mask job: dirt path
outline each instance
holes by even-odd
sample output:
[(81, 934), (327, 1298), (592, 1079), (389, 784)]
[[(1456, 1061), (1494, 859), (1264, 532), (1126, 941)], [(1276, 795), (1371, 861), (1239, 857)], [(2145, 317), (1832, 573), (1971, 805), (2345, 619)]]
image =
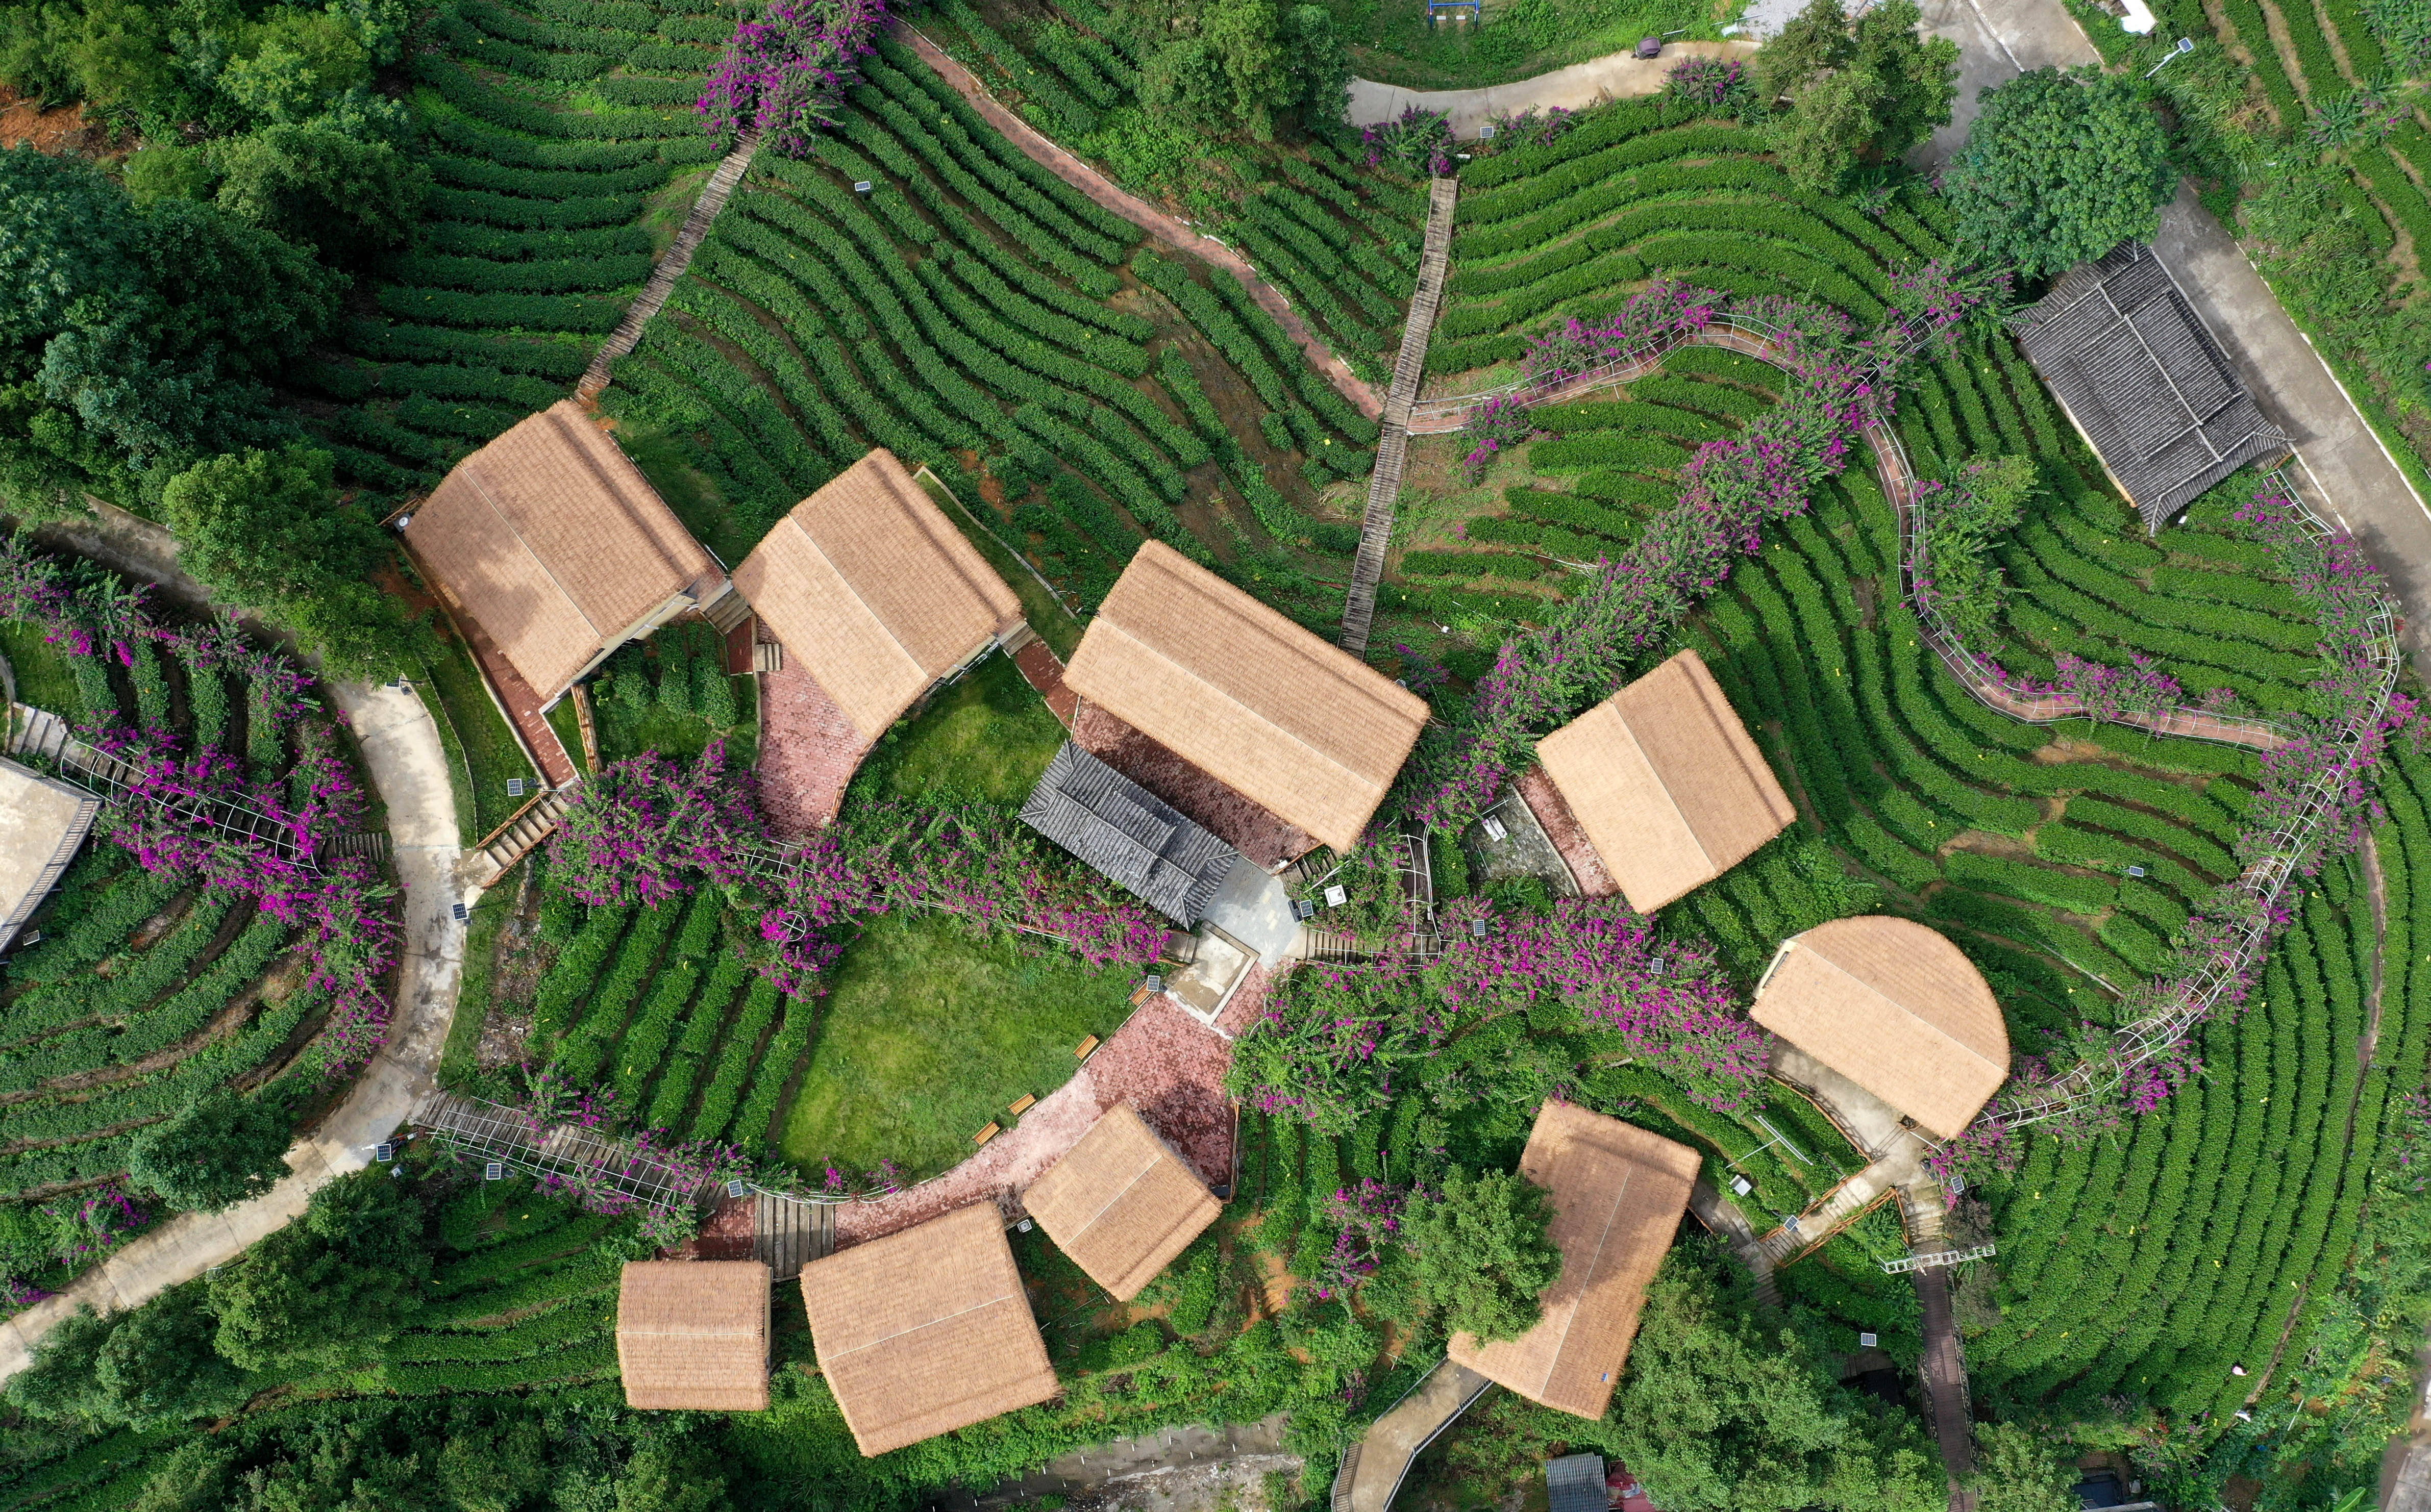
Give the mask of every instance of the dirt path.
[(1140, 198), (1117, 187), (1085, 162), (1048, 139), (990, 95), (978, 78), (920, 32), (898, 21), (895, 34), (1015, 146), (1103, 208), (1143, 228), (1161, 243), (1231, 273), (1279, 324), (1330, 383), (1369, 419), (1382, 419), (1383, 401), (1302, 322), (1279, 291), (1263, 279), (1245, 258), (1219, 241), (1200, 234)]

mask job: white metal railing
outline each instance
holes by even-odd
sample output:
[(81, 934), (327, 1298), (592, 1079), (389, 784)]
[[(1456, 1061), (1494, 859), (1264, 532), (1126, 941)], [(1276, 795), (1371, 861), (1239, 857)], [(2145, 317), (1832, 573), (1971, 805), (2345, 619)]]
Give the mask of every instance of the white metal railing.
[(1991, 1257), (1997, 1253), (1995, 1244), (1986, 1243), (1962, 1251), (1945, 1251), (1917, 1254), (1879, 1262), (1883, 1271), (1888, 1275), (1948, 1267)]

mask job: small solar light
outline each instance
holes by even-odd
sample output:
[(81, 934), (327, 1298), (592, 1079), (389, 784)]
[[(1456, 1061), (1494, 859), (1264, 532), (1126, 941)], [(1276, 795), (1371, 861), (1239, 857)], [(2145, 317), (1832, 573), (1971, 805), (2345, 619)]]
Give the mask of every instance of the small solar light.
[(460, 902), (452, 906), (452, 916), (456, 922), (465, 922), (468, 918), (468, 911), (466, 906)]
[(1508, 828), (1497, 818), (1487, 814), (1481, 819), (1481, 827), (1489, 840), (1499, 843), (1508, 839)]
[(1732, 1188), (1735, 1195), (1743, 1197), (1750, 1195), (1752, 1190), (1752, 1184), (1745, 1175), (1734, 1176), (1731, 1185)]
[(1027, 1233), (1031, 1232), (1034, 1224), (1031, 1219), (1025, 1218), (1018, 1221), (1016, 1228), (1018, 1232)]
[(1878, 1335), (1873, 1332), (1859, 1332), (1858, 1339), (1860, 1347), (1869, 1349), (1878, 1347)]
[(1967, 1182), (1963, 1174), (1954, 1174), (1950, 1178), (1949, 1188), (1953, 1195), (1962, 1194), (1967, 1188)]
[(1484, 919), (1481, 918), (1471, 921), (1470, 931), (1473, 938), (1484, 939), (1488, 932), (1488, 923)]
[(2127, 874), (2131, 877), (2141, 878), (2147, 875), (2146, 869), (2139, 865), (2130, 865), (2125, 869)]
[(1161, 994), (1165, 990), (1165, 977), (1158, 973), (1148, 973), (1145, 984), (1149, 994)]
[(727, 1195), (733, 1199), (739, 1199), (746, 1195), (746, 1184), (742, 1179), (731, 1179), (726, 1185)]
[(484, 1179), (488, 1181), (502, 1180), (505, 1172), (503, 1163), (499, 1161), (494, 1160), (486, 1163), (484, 1170)]
[(869, 193), (875, 189), (872, 181), (855, 181), (853, 187), (856, 192), (865, 194)]
[(507, 789), (509, 797), (520, 797), (525, 794), (526, 787), (526, 780), (519, 777), (507, 779)]
[(1316, 910), (1316, 905), (1306, 900), (1294, 900), (1292, 906), (1295, 918), (1303, 921), (1312, 918)]
[(1492, 140), (1497, 133), (1497, 127), (1491, 124), (1486, 124), (1480, 128), (1480, 140)]
[(1327, 886), (1323, 894), (1325, 905), (1330, 907), (1340, 906), (1347, 903), (1347, 889), (1343, 885), (1335, 884)]
[(391, 1142), (381, 1142), (375, 1147), (375, 1160), (378, 1163), (390, 1163), (394, 1157), (394, 1148)]

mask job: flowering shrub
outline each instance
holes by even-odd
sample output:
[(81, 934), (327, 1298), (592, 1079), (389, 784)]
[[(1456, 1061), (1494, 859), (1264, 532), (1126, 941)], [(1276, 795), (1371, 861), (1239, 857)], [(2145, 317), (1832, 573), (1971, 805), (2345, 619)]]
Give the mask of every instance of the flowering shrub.
[[(1226, 1088), (1262, 1112), (1296, 1118), (1322, 1135), (1346, 1135), (1368, 1110), (1384, 1106), (1443, 1047), (1489, 1020), (1531, 1011), (1548, 997), (1575, 1008), (1579, 1029), (1614, 1033), (1629, 1054), (1661, 1067), (1707, 1105), (1727, 1111), (1744, 1105), (1765, 1076), (1767, 1042), (1736, 1007), (1729, 987), (1705, 946), (1656, 940), (1649, 922), (1617, 900), (1563, 900), (1549, 914), (1494, 918), (1481, 902), (1447, 918), (1450, 931), (1441, 955), (1422, 967), (1409, 955), (1389, 954), (1366, 966), (1306, 964), (1279, 982), (1259, 1019), (1236, 1043)], [(1524, 1101), (1571, 1091), (1569, 1068), (1511, 1065), (1497, 1072), (1525, 1088)], [(1450, 1074), (1434, 1069), (1440, 1096), (1468, 1100)], [(1488, 924), (1484, 938), (1467, 932), (1471, 914)]]
[(1464, 427), (1463, 440), (1473, 444), (1463, 459), (1473, 485), (1503, 447), (1523, 443), (1536, 433), (1528, 405), (1517, 395), (1494, 395), (1470, 412)]
[(1703, 330), (1713, 320), (1724, 296), (1718, 291), (1659, 277), (1630, 300), (1618, 314), (1599, 324), (1572, 318), (1543, 335), (1531, 338), (1520, 364), (1528, 387), (1549, 389), (1588, 373), (1610, 358), (1644, 351), (1659, 340)]
[(730, 145), (746, 129), (758, 129), (765, 145), (788, 156), (806, 156), (815, 133), (834, 126), (844, 92), (856, 79), (858, 60), (870, 53), (886, 18), (883, 0), (770, 0), (761, 19), (739, 22), (717, 67), (713, 70), (695, 106), (713, 136)]
[(723, 740), (712, 740), (689, 771), (652, 752), (607, 765), (583, 788), (580, 797), (563, 816), (550, 843), (549, 869), (577, 897), (593, 906), (652, 905), (688, 892), (701, 875), (722, 883), (743, 878), (746, 848), (765, 839), (764, 827), (753, 804), (749, 773), (729, 772)]
[(1664, 92), (1673, 102), (1714, 114), (1744, 117), (1754, 112), (1759, 104), (1742, 60), (1691, 56), (1679, 60), (1666, 75)]
[(1955, 469), (1946, 480), (1925, 479), (1918, 484), (1912, 505), (1920, 521), (1922, 549), (1910, 565), (1913, 587), (1923, 606), (1964, 644), (1987, 644), (2002, 615), (2007, 589), (2006, 576), (1989, 556), (1994, 543), (2021, 520), (2024, 504), (2037, 487), (2033, 460), (2024, 457), (1976, 457)]
[(2157, 670), (2155, 659), (2140, 652), (2130, 652), (2130, 666), (2123, 669), (2099, 664), (2062, 651), (2055, 658), (2057, 675), (2052, 690), (2080, 699), (2086, 716), (2097, 722), (2113, 723), (2129, 714), (2154, 717), (2183, 702), (2184, 689), (2172, 678)]
[(2005, 269), (1957, 267), (1935, 259), (1897, 274), (1885, 321), (1885, 341), (1898, 343), (1908, 355), (1935, 361), (1954, 354), (1961, 326), (1969, 323), (1996, 319), (2013, 288), (2013, 275)]
[(1370, 125), (1361, 131), (1366, 165), (1372, 168), (1388, 162), (1408, 174), (1439, 176), (1451, 173), (1454, 163), (1450, 152), (1453, 140), (1446, 113), (1410, 106), (1394, 121)]
[(1572, 112), (1566, 108), (1554, 107), (1541, 110), (1533, 106), (1516, 114), (1500, 109), (1489, 112), (1487, 124), (1490, 128), (1493, 151), (1506, 151), (1521, 146), (1540, 146), (1549, 144), (1567, 133), (1576, 123)]
[(1378, 1269), (1383, 1250), (1400, 1242), (1401, 1214), (1408, 1192), (1372, 1178), (1364, 1178), (1356, 1188), (1338, 1188), (1328, 1203), (1328, 1218), (1337, 1232), (1333, 1251), (1326, 1258), (1313, 1293), (1319, 1301), (1347, 1296)]

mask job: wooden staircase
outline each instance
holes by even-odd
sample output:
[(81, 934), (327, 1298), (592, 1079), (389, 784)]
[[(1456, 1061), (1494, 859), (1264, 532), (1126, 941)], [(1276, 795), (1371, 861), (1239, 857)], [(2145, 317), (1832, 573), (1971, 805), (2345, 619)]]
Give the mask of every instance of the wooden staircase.
[(578, 797), (579, 782), (545, 791), (533, 798), (477, 847), (465, 869), (466, 880), (476, 887), (491, 887), (513, 865), (550, 836), (562, 816)]
[(835, 1204), (808, 1202), (754, 1188), (753, 1258), (770, 1265), (775, 1281), (796, 1279), (809, 1262), (833, 1252)]
[(729, 584), (727, 590), (710, 600), (699, 611), (721, 637), (732, 634), (753, 612), (752, 607), (740, 592), (733, 590)]
[(1431, 182), (1429, 216), (1420, 268), (1386, 398), (1383, 426), (1366, 502), (1340, 640), (1341, 646), (1356, 655), (1364, 655), (1372, 625), (1375, 593), (1381, 581), (1393, 527), (1400, 486), (1406, 466), (1409, 412), (1421, 382), (1432, 327), (1439, 310), (1447, 271), (1458, 180), (1440, 176)]
[(700, 241), (746, 171), (759, 143), (758, 131), (745, 133), (734, 149), (725, 156), (703, 187), (678, 235), (612, 333), (597, 351), (577, 386), (577, 397), (588, 401), (610, 386), (613, 362), (633, 352), (645, 328), (686, 270)]

